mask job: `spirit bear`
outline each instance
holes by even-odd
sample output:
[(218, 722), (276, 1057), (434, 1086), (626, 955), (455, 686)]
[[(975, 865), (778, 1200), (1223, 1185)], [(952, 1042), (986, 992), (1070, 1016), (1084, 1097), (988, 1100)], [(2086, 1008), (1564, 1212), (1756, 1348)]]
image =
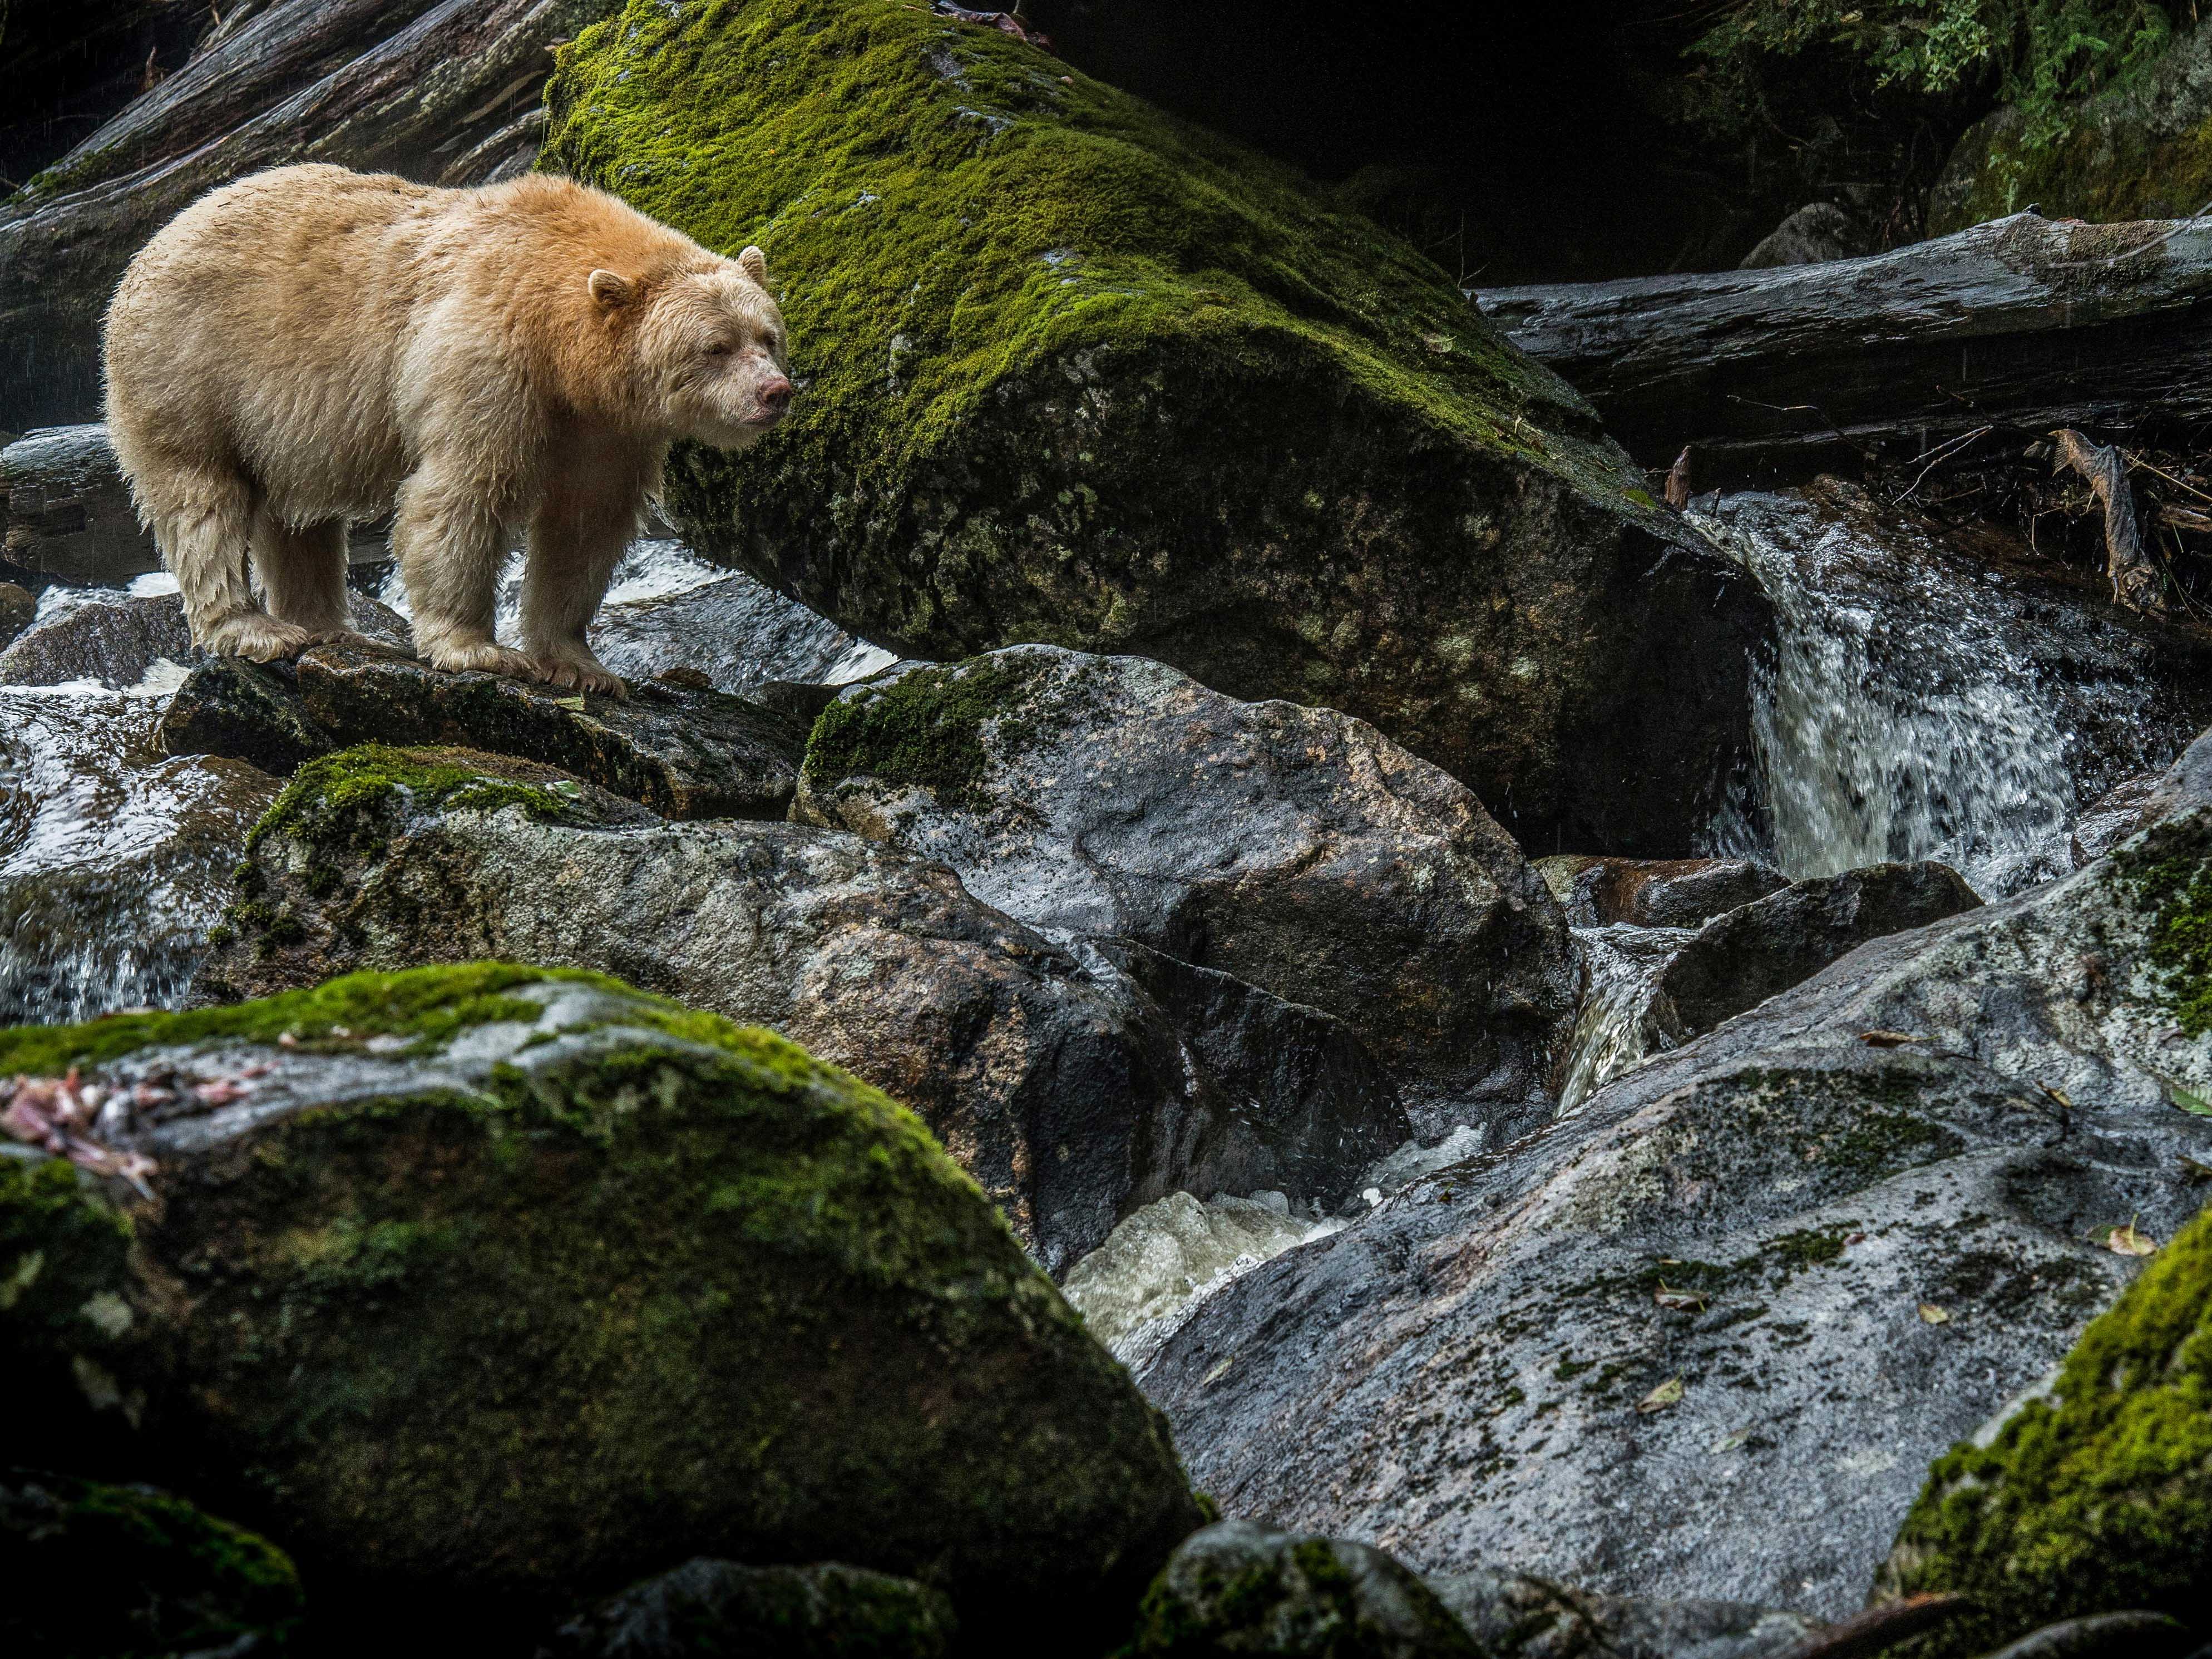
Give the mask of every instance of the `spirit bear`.
[[(791, 401), (785, 329), (757, 247), (726, 260), (598, 191), (542, 175), (459, 191), (313, 164), (270, 170), (211, 192), (171, 222), (132, 261), (109, 307), (105, 332), (107, 423), (136, 500), (179, 584), (196, 644), (265, 661), (346, 631), (347, 524), (395, 511), (391, 542), (411, 604), (416, 649), (441, 670), (478, 669), (617, 694), (623, 686), (591, 653), (585, 635), (677, 438), (744, 449), (781, 420)], [(496, 580), (514, 537), (527, 538), (520, 652), (494, 641)]]

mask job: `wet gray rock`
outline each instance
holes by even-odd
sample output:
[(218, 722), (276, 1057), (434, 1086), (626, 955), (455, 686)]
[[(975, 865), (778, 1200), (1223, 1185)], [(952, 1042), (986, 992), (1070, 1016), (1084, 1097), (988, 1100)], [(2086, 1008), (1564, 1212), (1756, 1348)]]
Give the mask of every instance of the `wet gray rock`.
[(2163, 772), (2144, 774), (2122, 782), (2088, 807), (2073, 826), (2072, 851), (2078, 867), (2104, 855), (2124, 840), (2158, 822), (2195, 805), (2212, 804), (2212, 731), (2200, 736)]
[(1823, 201), (1808, 204), (1792, 212), (1741, 260), (1739, 269), (1750, 270), (1813, 264), (1858, 257), (1878, 251), (1878, 244), (1862, 218), (1838, 203)]
[(1547, 1085), (1572, 1011), (1578, 972), (1559, 908), (1508, 836), (1465, 786), (1347, 714), (1282, 702), (1240, 703), (1158, 662), (1025, 646), (852, 690), (816, 725), (793, 816), (848, 829), (949, 864), (978, 897), (1037, 927), (1065, 936), (1119, 936), (1335, 1017), (1382, 1061), (1419, 1133), (1433, 1139), (1457, 1122), (1524, 1124), (1550, 1109)]
[(1561, 854), (1536, 860), (1534, 866), (1565, 909), (1571, 927), (1589, 927), (1624, 923), (1644, 927), (1696, 927), (1715, 917), (1787, 886), (1789, 879), (1770, 866), (1748, 859), (1639, 860)]
[(635, 687), (627, 697), (570, 693), (540, 683), (477, 672), (447, 674), (396, 652), (325, 645), (304, 652), (298, 663), (298, 684), (308, 715), (341, 743), (458, 744), (554, 765), (674, 817), (781, 817), (792, 797), (807, 732), (802, 722), (721, 692), (653, 682)]
[(156, 744), (157, 702), (107, 693), (0, 690), (0, 1024), (68, 1022), (126, 1008), (178, 1003), (185, 994), (211, 929), (231, 899), (231, 878), (249, 830), (276, 792), (276, 781), (234, 759), (164, 759)]
[(0, 424), (26, 427), (86, 418), (100, 408), (99, 316), (130, 258), (161, 225), (206, 190), (269, 167), (319, 161), (452, 185), (480, 183), (525, 171), (534, 158), (544, 121), (539, 102), (553, 46), (612, 9), (607, 0), (276, 0), (231, 29), (219, 30), (199, 56), (136, 100), (0, 207)]
[(1224, 1118), (1222, 1146), (1212, 1165), (1218, 1188), (1234, 1194), (1279, 1191), (1303, 1206), (1334, 1212), (1357, 1194), (1362, 1172), (1412, 1136), (1412, 1123), (1382, 1068), (1343, 1022), (1314, 1007), (1286, 1001), (1229, 974), (1199, 967), (1125, 939), (1098, 941), (1094, 950), (1134, 981), (1166, 1015), (1187, 1052), (1207, 1078)]
[(1817, 1622), (1792, 1613), (1724, 1601), (1671, 1601), (1593, 1594), (1507, 1570), (1481, 1569), (1429, 1577), (1428, 1585), (1492, 1659), (1580, 1659), (1596, 1652), (1621, 1659), (1780, 1659), (1821, 1628)]
[[(160, 567), (152, 536), (141, 525), (103, 424), (94, 423), (52, 428), (28, 433), (0, 450), (0, 556), (18, 567), (71, 582), (118, 583)], [(74, 411), (82, 415), (97, 408), (97, 398)]]
[(1423, 1176), (1349, 1229), (1255, 1269), (1204, 1303), (1139, 1375), (1169, 1413), (1196, 1482), (1231, 1510), (1279, 1527), (1364, 1537), (1432, 1574), (1499, 1563), (1604, 1594), (1723, 1599), (1837, 1618), (1862, 1602), (1931, 1461), (2050, 1372), (2137, 1265), (2106, 1246), (2116, 1227), (2166, 1240), (2202, 1206), (2212, 1124), (2172, 1104), (2173, 1088), (2212, 1089), (2212, 1039), (2185, 1031), (2179, 1006), (2202, 981), (2170, 981), (2212, 875), (2212, 809), (2197, 809), (2062, 882), (1869, 945), (1755, 1010), (1616, 1080), (1522, 1143)]
[(1186, 1065), (1168, 1022), (1133, 986), (1092, 975), (1074, 957), (969, 896), (947, 868), (842, 832), (773, 823), (671, 823), (547, 769), (457, 751), (349, 750), (303, 768), (285, 813), (258, 839), (226, 938), (201, 975), (200, 994), (222, 1000), (311, 986), (345, 971), (489, 958), (599, 969), (739, 1021), (772, 1026), (917, 1111), (1053, 1271), (1102, 1243), (1118, 1216), (1179, 1186), (1213, 1191), (1229, 1127)]
[(1203, 1528), (1180, 1545), (1146, 1595), (1128, 1652), (1139, 1659), (1202, 1659), (1237, 1654), (1279, 1656), (1282, 1659), (1478, 1659), (1482, 1653), (1460, 1622), (1417, 1575), (1380, 1549), (1344, 1539), (1292, 1535), (1238, 1519)]
[(70, 596), (25, 630), (0, 655), (0, 684), (51, 685), (85, 680), (118, 690), (138, 684), (158, 659), (182, 666), (191, 659), (194, 650), (179, 599), (175, 595), (138, 597), (98, 590)]
[(1656, 980), (1657, 1009), (1668, 1037), (1677, 1041), (1711, 1029), (1810, 976), (1870, 939), (1914, 929), (1980, 906), (1982, 902), (1955, 871), (1940, 863), (1889, 864), (1796, 882), (1711, 921), (1673, 957)]
[(287, 664), (260, 664), (234, 657), (216, 657), (196, 665), (171, 698), (161, 721), (159, 738), (163, 752), (172, 755), (207, 755), (235, 757), (273, 775), (287, 775), (307, 761), (339, 747), (334, 736), (309, 714), (298, 691), (296, 672)]
[(833, 1563), (757, 1567), (701, 1558), (642, 1583), (562, 1627), (541, 1659), (711, 1659), (719, 1654), (744, 1659), (944, 1659), (952, 1650), (958, 1624), (951, 1602), (942, 1593), (909, 1579)]
[(647, 680), (673, 669), (696, 671), (716, 690), (754, 696), (770, 681), (827, 685), (888, 664), (892, 658), (746, 574), (727, 575), (682, 592), (606, 606), (589, 630), (592, 647), (606, 667), (628, 680)]

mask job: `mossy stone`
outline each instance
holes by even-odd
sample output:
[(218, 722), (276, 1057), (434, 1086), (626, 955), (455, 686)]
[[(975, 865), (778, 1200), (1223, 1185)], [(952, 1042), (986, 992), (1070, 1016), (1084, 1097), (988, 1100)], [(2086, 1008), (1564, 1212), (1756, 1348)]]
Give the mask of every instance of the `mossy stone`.
[(484, 963), (353, 977), (257, 1004), (0, 1036), (0, 1072), (85, 1064), (106, 1081), (252, 1074), (243, 1103), (162, 1112), (134, 1140), (159, 1162), (151, 1203), (90, 1188), (65, 1165), (11, 1160), (0, 1194), (1, 1273), (29, 1283), (0, 1314), (0, 1369), (13, 1376), (99, 1369), (108, 1438), (137, 1424), (179, 1486), (283, 1540), (309, 1569), (323, 1610), (373, 1626), (444, 1597), (442, 1617), (490, 1629), (552, 1615), (693, 1554), (753, 1562), (837, 1560), (923, 1580), (949, 1593), (977, 1640), (1038, 1622), (1119, 1629), (1150, 1573), (1200, 1517), (1162, 1422), (1019, 1247), (1002, 1218), (908, 1111), (768, 1031), (736, 1026), (597, 976)]
[(253, 1653), (270, 1656), (283, 1649), (302, 1615), (302, 1591), (290, 1560), (265, 1540), (151, 1487), (106, 1485), (39, 1471), (0, 1469), (0, 1650), (43, 1659), (151, 1659), (258, 1638)]
[(1169, 117), (1009, 36), (891, 0), (635, 0), (558, 54), (544, 162), (602, 185), (726, 254), (758, 242), (792, 330), (800, 396), (783, 428), (743, 456), (678, 447), (668, 499), (689, 539), (875, 641), (940, 661), (1023, 641), (1154, 656), (1233, 695), (1322, 703), (1361, 715), (1520, 815), (1524, 840), (1581, 788), (1568, 759), (1576, 743), (1660, 716), (1699, 733), (1696, 749), (1571, 812), (1663, 817), (1686, 847), (1692, 792), (1741, 697), (1747, 585), (1667, 518), (1580, 395), (1497, 335), (1444, 270), (1258, 154)]
[(2045, 1398), (2025, 1403), (1985, 1446), (1963, 1444), (1936, 1462), (1881, 1576), (1882, 1596), (1948, 1591), (1969, 1596), (1973, 1607), (1914, 1650), (1930, 1656), (1979, 1655), (2062, 1618), (2126, 1608), (2166, 1612), (2190, 1628), (2192, 1645), (2212, 1637), (2212, 1212), (2206, 1212), (2156, 1253), (2117, 1304), (2087, 1328)]

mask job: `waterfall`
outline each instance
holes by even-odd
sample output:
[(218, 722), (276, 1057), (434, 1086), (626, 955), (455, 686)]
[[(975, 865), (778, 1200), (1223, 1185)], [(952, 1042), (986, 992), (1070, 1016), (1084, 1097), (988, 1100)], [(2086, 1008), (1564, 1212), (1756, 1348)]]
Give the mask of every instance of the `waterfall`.
[[(2067, 836), (2078, 806), (2085, 725), (2097, 726), (2096, 761), (2133, 760), (2133, 770), (2164, 763), (2162, 733), (2142, 729), (2146, 694), (2088, 604), (2034, 604), (2005, 571), (1953, 550), (1909, 515), (1883, 514), (1850, 487), (1822, 486), (1805, 494), (1741, 494), (1702, 500), (1692, 519), (1747, 567), (1774, 605), (1778, 639), (1754, 686), (1753, 734), (1767, 824), (1763, 837), (1743, 811), (1724, 814), (1712, 834), (1713, 851), (1769, 858), (1793, 878), (1831, 874), (1878, 861), (1934, 859), (1954, 866), (1986, 897), (2008, 894), (2070, 870)], [(2113, 732), (2132, 732), (2140, 756), (2109, 756)]]
[(1616, 925), (1600, 927), (1577, 927), (1573, 931), (1585, 961), (1585, 991), (1570, 1040), (1558, 1115), (1570, 1115), (1601, 1085), (1640, 1065), (1663, 1040), (1648, 1018), (1657, 978), (1681, 946), (1695, 936), (1696, 929)]
[(130, 1007), (177, 1006), (185, 995), (210, 928), (232, 898), (232, 876), (246, 831), (271, 799), (276, 784), (240, 762), (163, 757), (155, 740), (167, 681), (155, 681), (137, 694), (83, 686), (0, 688), (0, 1024), (75, 1022)]

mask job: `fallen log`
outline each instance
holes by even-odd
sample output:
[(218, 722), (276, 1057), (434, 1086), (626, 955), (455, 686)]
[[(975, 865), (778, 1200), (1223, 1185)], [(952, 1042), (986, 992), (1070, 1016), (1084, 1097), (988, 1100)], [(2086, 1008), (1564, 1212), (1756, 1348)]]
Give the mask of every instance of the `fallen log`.
[(553, 45), (611, 9), (613, 0), (276, 0), (234, 27), (216, 30), (196, 59), (156, 85), (0, 207), (0, 426), (21, 428), (92, 419), (99, 411), (98, 327), (110, 293), (131, 255), (168, 218), (207, 190), (252, 172), (297, 161), (325, 161), (446, 185), (476, 184), (521, 171), (534, 160), (544, 118), (540, 99)]
[(2044, 435), (2055, 428), (2134, 426), (2151, 415), (2185, 421), (2212, 417), (2212, 220), (2091, 225), (2021, 214), (1879, 255), (1809, 265), (1482, 291), (1475, 302), (1510, 340), (1561, 374), (1588, 397), (1631, 454), (1655, 470), (1692, 446), (1699, 486), (1747, 476), (1800, 475), (1836, 464), (1839, 451), (1921, 455), (1977, 427)]

